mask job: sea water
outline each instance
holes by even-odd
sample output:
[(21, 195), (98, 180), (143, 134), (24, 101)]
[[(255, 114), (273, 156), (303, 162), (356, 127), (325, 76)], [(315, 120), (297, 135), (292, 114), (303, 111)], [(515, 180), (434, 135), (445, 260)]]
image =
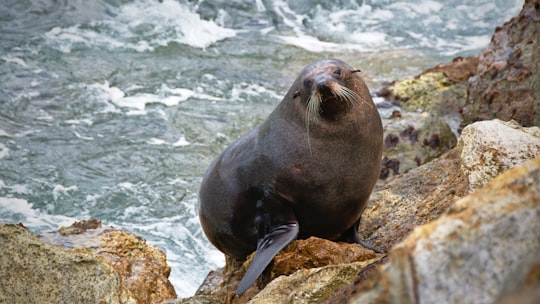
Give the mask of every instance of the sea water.
[(138, 235), (165, 252), (172, 270), (170, 279), (180, 297), (191, 296), (209, 271), (224, 265), (224, 257), (205, 239), (197, 215), (197, 193), (201, 179), (209, 163), (229, 143), (264, 119), (280, 100), (296, 76), (306, 64), (322, 58), (337, 57), (362, 70), (362, 74), (372, 91), (384, 81), (411, 75), (457, 56), (476, 54), (488, 44), (495, 27), (519, 13), (523, 1), (484, 0), (475, 1), (393, 0), (377, 1), (231, 0), (62, 0), (0, 0), (0, 223), (22, 223), (36, 233), (57, 229), (78, 220), (94, 218)]

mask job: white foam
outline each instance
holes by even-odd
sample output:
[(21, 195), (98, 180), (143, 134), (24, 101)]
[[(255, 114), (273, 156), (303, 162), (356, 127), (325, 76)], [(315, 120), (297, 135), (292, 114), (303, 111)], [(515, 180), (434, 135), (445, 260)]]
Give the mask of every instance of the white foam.
[(25, 226), (34, 230), (43, 230), (58, 229), (59, 226), (68, 226), (77, 220), (76, 219), (61, 215), (51, 215), (32, 208), (33, 204), (29, 203), (27, 200), (23, 199), (7, 197), (0, 197), (0, 218), (10, 218), (12, 219), (17, 218), (17, 222), (22, 222)]
[(231, 92), (231, 99), (237, 100), (242, 98), (244, 96), (253, 96), (268, 95), (272, 98), (279, 99), (283, 98), (274, 91), (267, 88), (258, 84), (243, 82), (239, 83), (234, 83)]
[(52, 192), (53, 198), (56, 202), (60, 196), (63, 195), (68, 195), (68, 192), (78, 190), (78, 187), (74, 185), (72, 186), (66, 187), (62, 185), (58, 184), (54, 186)]
[(172, 145), (176, 147), (178, 147), (187, 146), (191, 144), (191, 143), (187, 141), (184, 135), (182, 135), (177, 142), (173, 143)]
[(28, 185), (24, 184), (16, 184), (9, 186), (6, 185), (3, 180), (0, 180), (0, 189), (7, 189), (11, 191), (9, 192), (20, 194), (28, 194), (31, 192), (28, 188)]
[(9, 154), (9, 148), (7, 148), (4, 144), (0, 143), (0, 159), (2, 159), (8, 156)]
[(13, 193), (23, 194), (27, 194), (31, 193), (30, 188), (29, 190), (28, 185), (24, 184), (15, 184), (6, 188), (10, 188)]
[(5, 137), (9, 138), (14, 137), (5, 131), (6, 130), (1, 129), (0, 130), (0, 137)]
[[(275, 10), (283, 19), (283, 23), (291, 28), (295, 34), (291, 36), (275, 35), (274, 38), (280, 42), (302, 48), (311, 52), (337, 52), (350, 51), (365, 52), (386, 45), (387, 34), (379, 31), (360, 29), (351, 32), (350, 24), (350, 20), (362, 20), (369, 23), (369, 19), (365, 18), (371, 12), (372, 8), (368, 5), (363, 5), (357, 10), (344, 10), (328, 13), (320, 13), (314, 18), (313, 22), (319, 24), (319, 28), (316, 32), (326, 33), (326, 36), (337, 37), (336, 42), (332, 41), (323, 41), (318, 37), (305, 33), (304, 19), (308, 17), (299, 15), (292, 11), (286, 3), (282, 0), (273, 2)], [(376, 14), (375, 18), (380, 19), (372, 22), (379, 23), (381, 18), (383, 20), (394, 17), (392, 13), (388, 11), (381, 11)]]
[(29, 67), (27, 63), (22, 59), (17, 57), (10, 56), (8, 55), (9, 56), (4, 56), (0, 57), (0, 59), (1, 59), (8, 63), (13, 63), (21, 66), (25, 68), (27, 68)]
[(88, 119), (73, 119), (65, 120), (64, 123), (72, 125), (79, 125), (84, 124), (90, 126), (94, 123), (93, 122), (92, 119), (86, 118)]
[(148, 93), (137, 93), (132, 96), (126, 96), (125, 92), (119, 88), (112, 86), (107, 82), (88, 85), (87, 88), (95, 94), (97, 98), (103, 101), (108, 101), (121, 108), (128, 108), (133, 110), (127, 113), (129, 115), (142, 115), (146, 114), (146, 108), (148, 104), (157, 103), (163, 104), (169, 107), (176, 106), (180, 103), (191, 98), (197, 98), (205, 100), (221, 100), (219, 98), (202, 93), (198, 93), (192, 90), (184, 88), (170, 88), (163, 84), (158, 94)]
[(94, 138), (89, 136), (85, 136), (80, 134), (76, 131), (73, 131), (73, 132), (77, 138), (79, 138), (85, 140), (94, 140)]
[(156, 138), (152, 138), (150, 139), (149, 139), (147, 143), (151, 145), (166, 145), (167, 143), (166, 141), (161, 139)]
[(121, 6), (113, 19), (105, 20), (91, 21), (90, 26), (78, 25), (63, 28), (55, 27), (44, 35), (48, 42), (64, 53), (68, 53), (79, 47), (98, 47), (112, 49), (130, 49), (140, 52), (151, 51), (160, 46), (165, 46), (172, 42), (188, 45), (199, 48), (205, 48), (219, 41), (236, 35), (236, 31), (218, 26), (215, 22), (201, 19), (199, 15), (191, 11), (188, 6), (173, 0), (165, 0), (157, 2), (150, 0), (138, 0)]

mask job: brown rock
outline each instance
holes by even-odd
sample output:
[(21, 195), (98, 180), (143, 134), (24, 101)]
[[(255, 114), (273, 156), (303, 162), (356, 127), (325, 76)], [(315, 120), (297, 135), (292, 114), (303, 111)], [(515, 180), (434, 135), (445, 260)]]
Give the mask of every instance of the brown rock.
[(443, 73), (446, 77), (455, 82), (459, 82), (468, 80), (472, 76), (476, 74), (477, 68), (479, 61), (477, 56), (470, 56), (465, 58), (461, 57), (457, 57), (453, 59), (451, 63), (446, 63), (440, 64), (432, 68), (425, 71), (424, 73), (434, 73), (439, 72)]
[(361, 270), (366, 267), (377, 261), (375, 260), (338, 265), (331, 265), (318, 268), (306, 269), (300, 270), (289, 276), (280, 276), (269, 284), (249, 302), (251, 304), (264, 303), (321, 303), (329, 299), (336, 290), (353, 283)]
[(495, 117), (504, 120), (513, 119), (524, 126), (540, 125), (540, 45), (539, 41), (540, 33), (540, 0), (526, 0), (519, 15), (497, 28), (488, 47), (483, 50), (479, 58), (478, 69), (475, 76), (469, 80), (467, 101), (463, 111), (463, 125), (479, 120), (491, 119)]
[(85, 251), (93, 253), (105, 260), (119, 274), (122, 287), (127, 290), (137, 303), (154, 303), (177, 297), (174, 289), (168, 278), (171, 269), (167, 264), (165, 254), (155, 247), (147, 245), (146, 241), (132, 234), (110, 227), (102, 227), (101, 222), (94, 220), (75, 222), (72, 226), (59, 228), (59, 232), (51, 232), (43, 234), (40, 238), (45, 242), (79, 251)]
[(3, 224), (0, 228), (0, 284), (0, 303), (137, 303), (130, 292), (122, 287), (120, 277), (110, 264), (104, 262), (102, 258), (85, 250), (70, 250), (57, 246), (46, 244), (21, 225)]
[[(240, 279), (251, 262), (251, 257), (241, 265), (228, 258), (225, 268), (211, 272), (192, 300), (200, 299), (197, 296), (210, 297), (214, 300), (221, 303), (244, 303), (255, 298), (258, 293), (279, 278), (294, 274), (299, 271), (303, 273), (295, 276), (293, 280), (295, 285), (288, 285), (287, 292), (302, 292), (306, 295), (313, 292), (312, 296), (321, 299), (329, 296), (339, 288), (345, 285), (352, 284), (361, 268), (378, 260), (383, 256), (361, 246), (357, 244), (339, 243), (314, 237), (303, 240), (294, 241), (275, 257), (273, 262), (268, 268), (260, 279), (241, 296), (234, 296), (234, 292)], [(322, 280), (333, 281), (328, 277), (340, 275), (340, 283), (333, 286), (328, 286), (316, 291), (310, 290), (317, 281), (321, 284)], [(297, 281), (303, 276), (309, 276), (311, 284), (305, 285)], [(293, 283), (285, 279), (279, 283), (274, 283), (280, 286), (286, 282)], [(341, 270), (335, 265), (341, 265), (348, 270)], [(276, 285), (271, 288), (280, 289)], [(281, 294), (287, 293), (281, 290)], [(350, 274), (345, 277), (345, 273)], [(318, 270), (307, 271), (313, 269)]]
[(300, 269), (318, 268), (330, 265), (337, 265), (370, 260), (380, 257), (382, 255), (376, 253), (357, 244), (339, 243), (315, 237), (311, 237), (305, 240), (298, 240), (291, 243), (275, 257), (271, 269), (271, 277), (275, 278), (282, 275), (289, 275)]

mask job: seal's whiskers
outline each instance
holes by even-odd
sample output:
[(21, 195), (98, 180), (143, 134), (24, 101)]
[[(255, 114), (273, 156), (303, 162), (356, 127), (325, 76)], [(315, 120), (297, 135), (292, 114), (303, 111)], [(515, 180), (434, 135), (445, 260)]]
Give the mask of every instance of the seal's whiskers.
[(318, 123), (320, 116), (320, 110), (321, 98), (320, 94), (316, 91), (314, 91), (309, 98), (306, 108), (305, 120), (307, 140), (309, 150), (311, 156), (312, 152), (310, 138), (309, 125), (311, 120)]
[(339, 97), (350, 105), (352, 106), (355, 102), (360, 102), (370, 107), (372, 107), (372, 105), (368, 102), (367, 102), (359, 96), (356, 92), (352, 90), (347, 87), (338, 84), (334, 89), (334, 93), (339, 96)]

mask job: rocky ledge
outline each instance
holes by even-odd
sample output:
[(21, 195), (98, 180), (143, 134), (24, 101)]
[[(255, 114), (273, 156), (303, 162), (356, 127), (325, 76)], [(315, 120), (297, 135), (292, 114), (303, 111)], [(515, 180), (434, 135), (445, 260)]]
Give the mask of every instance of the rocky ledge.
[(37, 236), (28, 231), (23, 225), (7, 224), (0, 225), (0, 278), (0, 303), (159, 303), (176, 297), (174, 289), (168, 278), (171, 268), (167, 265), (165, 255), (157, 248), (147, 245), (145, 241), (138, 237), (112, 227), (103, 227), (99, 220), (79, 221), (68, 227), (63, 227), (58, 231), (50, 232)]
[(428, 70), (417, 76), (387, 84), (376, 93), (387, 99), (394, 110), (384, 116), (384, 155), (381, 178), (372, 195), (361, 224), (360, 235), (385, 253), (379, 254), (354, 244), (337, 243), (316, 238), (294, 241), (277, 256), (256, 284), (240, 297), (232, 294), (250, 262), (236, 263), (228, 260), (224, 268), (212, 271), (194, 296), (186, 299), (175, 299), (174, 290), (167, 278), (170, 270), (162, 252), (145, 244), (144, 240), (95, 221), (82, 221), (58, 231), (35, 236), (21, 225), (0, 225), (0, 302), (65, 303), (421, 303), (540, 303), (540, 127), (540, 0), (526, 0), (519, 15), (496, 29), (489, 46), (478, 56), (459, 58)]

